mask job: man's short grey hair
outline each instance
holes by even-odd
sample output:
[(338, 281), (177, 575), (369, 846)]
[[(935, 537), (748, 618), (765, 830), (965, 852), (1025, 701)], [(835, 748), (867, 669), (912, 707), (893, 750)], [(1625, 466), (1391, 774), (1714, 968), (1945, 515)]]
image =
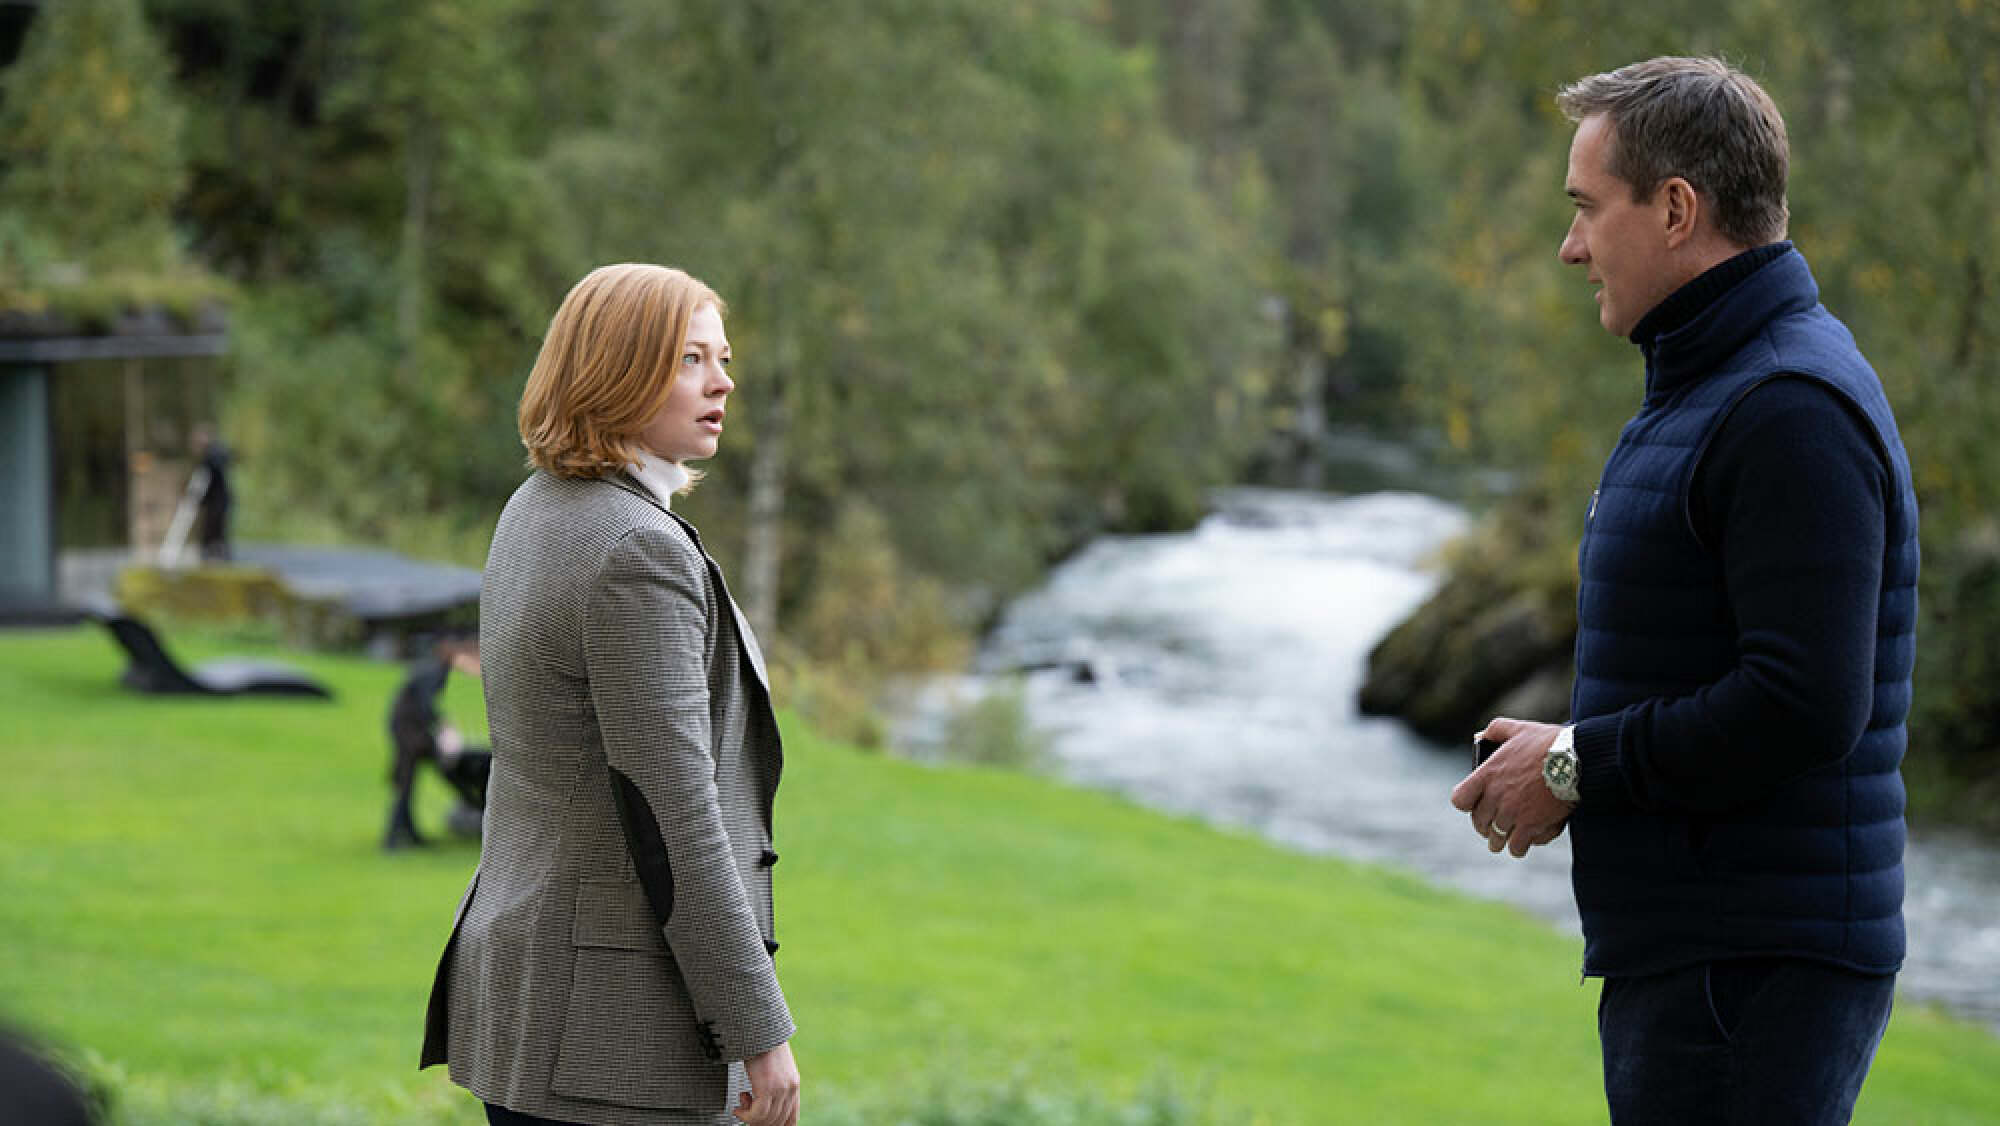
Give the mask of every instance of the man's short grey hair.
[(1668, 177), (1683, 177), (1711, 209), (1720, 233), (1742, 247), (1758, 246), (1784, 239), (1788, 221), (1786, 191), (1790, 150), (1784, 123), (1772, 99), (1753, 79), (1731, 65), (1713, 58), (1660, 57), (1581, 79), (1558, 91), (1557, 106), (1573, 122), (1603, 113), (1612, 129), (1608, 171), (1631, 187), (1635, 200), (1647, 200)]

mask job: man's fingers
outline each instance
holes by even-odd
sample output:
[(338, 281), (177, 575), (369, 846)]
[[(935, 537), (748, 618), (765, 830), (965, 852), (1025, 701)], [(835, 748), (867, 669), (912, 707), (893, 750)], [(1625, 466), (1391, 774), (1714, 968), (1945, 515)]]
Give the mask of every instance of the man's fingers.
[(1516, 827), (1515, 831), (1509, 835), (1508, 846), (1511, 855), (1517, 859), (1524, 858), (1530, 849), (1549, 844), (1560, 836), (1566, 824), (1566, 819), (1545, 827)]
[(1462, 811), (1470, 812), (1477, 806), (1485, 792), (1485, 778), (1481, 770), (1475, 770), (1459, 783), (1452, 792), (1450, 799), (1454, 807)]
[(1543, 842), (1539, 832), (1518, 831), (1509, 839), (1509, 854), (1516, 859), (1523, 859), (1531, 848)]

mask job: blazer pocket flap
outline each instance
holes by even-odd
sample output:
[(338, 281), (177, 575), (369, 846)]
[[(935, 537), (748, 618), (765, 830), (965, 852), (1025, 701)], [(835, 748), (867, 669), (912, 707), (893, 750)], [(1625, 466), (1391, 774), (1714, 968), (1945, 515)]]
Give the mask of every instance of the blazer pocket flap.
[(576, 947), (595, 947), (666, 953), (665, 941), (641, 885), (636, 881), (586, 881), (579, 885), (576, 897), (572, 942)]

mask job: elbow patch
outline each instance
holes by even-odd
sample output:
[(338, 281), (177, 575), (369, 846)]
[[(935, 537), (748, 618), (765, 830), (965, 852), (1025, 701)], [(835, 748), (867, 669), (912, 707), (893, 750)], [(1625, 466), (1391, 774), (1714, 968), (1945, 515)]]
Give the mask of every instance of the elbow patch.
[(637, 877), (653, 909), (656, 922), (662, 929), (668, 925), (674, 904), (674, 882), (666, 846), (660, 832), (658, 822), (642, 792), (627, 776), (615, 768), (610, 768), (614, 800)]

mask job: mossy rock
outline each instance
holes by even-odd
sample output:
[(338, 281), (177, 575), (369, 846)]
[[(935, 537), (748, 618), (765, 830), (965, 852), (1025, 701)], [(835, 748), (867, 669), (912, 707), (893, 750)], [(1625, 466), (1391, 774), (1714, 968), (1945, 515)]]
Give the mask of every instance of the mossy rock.
[(1461, 741), (1496, 715), (1553, 722), (1565, 718), (1575, 631), (1573, 573), (1532, 526), (1498, 519), (1474, 531), (1449, 554), (1447, 578), (1434, 595), (1372, 650), (1358, 703), (1363, 714), (1396, 716), (1425, 736), (1447, 742)]
[(304, 647), (327, 649), (353, 648), (364, 637), (364, 625), (334, 603), (303, 597), (285, 585), (275, 574), (262, 568), (223, 563), (180, 568), (144, 565), (124, 568), (118, 576), (116, 595), (121, 605), (137, 616), (226, 625), (261, 625), (273, 628), (288, 643)]

